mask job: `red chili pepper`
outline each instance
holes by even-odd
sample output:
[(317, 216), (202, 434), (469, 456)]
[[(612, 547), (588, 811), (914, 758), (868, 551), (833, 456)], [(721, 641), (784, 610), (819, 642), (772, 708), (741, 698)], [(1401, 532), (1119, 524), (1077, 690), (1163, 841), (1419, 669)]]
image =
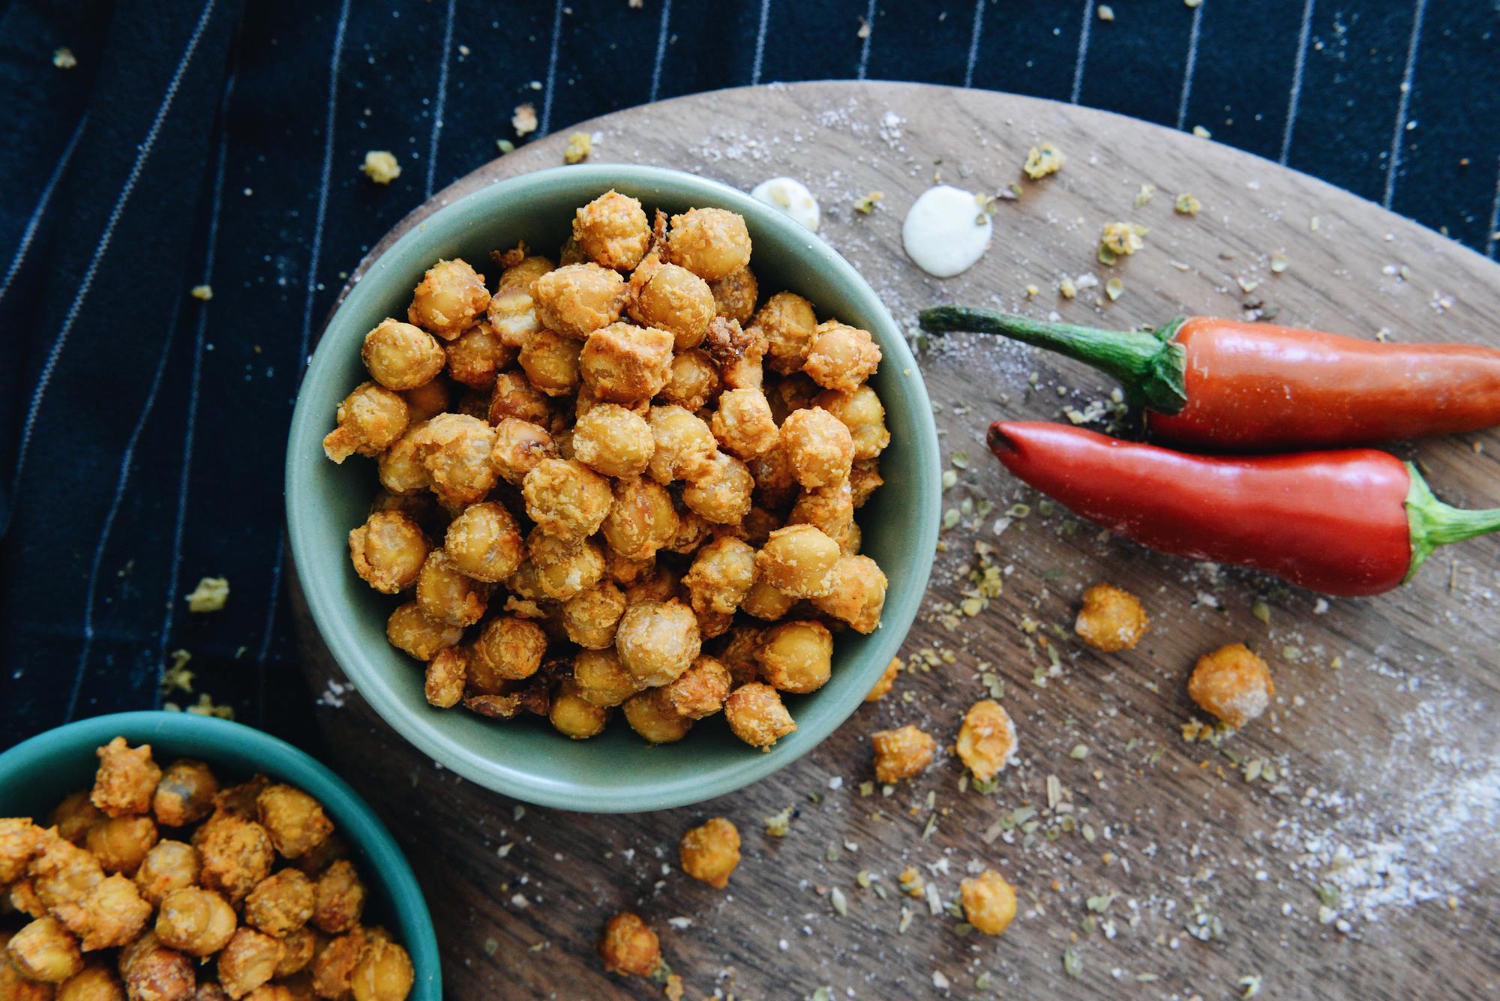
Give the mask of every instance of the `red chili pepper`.
[(925, 310), (920, 317), (923, 328), (935, 331), (964, 330), (996, 333), (1059, 352), (1109, 372), (1122, 382), (1132, 403), (1144, 408), (1145, 427), (1159, 439), (1186, 447), (1247, 451), (1263, 451), (1342, 446), (1411, 437), (1472, 431), (1500, 424), (1500, 351), (1475, 345), (1386, 343), (1271, 325), (1201, 317), (1174, 320), (1153, 332), (1120, 332), (1047, 322), (985, 310), (949, 306)]
[(1392, 589), (1410, 577), (1436, 546), (1500, 530), (1500, 510), (1464, 511), (1438, 501), (1415, 468), (1383, 452), (1368, 449), (1256, 457), (1203, 457), (1116, 439), (1079, 428), (1044, 422), (996, 422), (989, 427), (988, 446), (1013, 474), (1080, 515), (1118, 534), (1172, 555), (1253, 567), (1313, 590), (1340, 596), (1373, 595)]

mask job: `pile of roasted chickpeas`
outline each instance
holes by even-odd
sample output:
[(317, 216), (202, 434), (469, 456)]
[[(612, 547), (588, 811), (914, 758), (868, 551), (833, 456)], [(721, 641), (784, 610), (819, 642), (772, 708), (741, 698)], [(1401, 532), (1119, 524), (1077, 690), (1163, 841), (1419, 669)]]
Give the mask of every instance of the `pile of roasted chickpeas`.
[(376, 458), (381, 488), (367, 521), (348, 536), (354, 568), (373, 588), (410, 599), (390, 613), (389, 642), (426, 664), (426, 700), (503, 720), (534, 712), (572, 739), (601, 733), (616, 706), (636, 733), (654, 744), (681, 740), (695, 721), (723, 711), (734, 734), (763, 749), (796, 728), (781, 695), (811, 693), (829, 680), (835, 631), (872, 632), (879, 624), (888, 581), (875, 561), (863, 555), (855, 512), (882, 482), (877, 460), (890, 441), (881, 400), (867, 383), (882, 355), (869, 332), (816, 315), (813, 304), (789, 290), (761, 299), (744, 218), (721, 208), (699, 208), (651, 222), (639, 200), (610, 190), (578, 210), (558, 263), (520, 247), (492, 255), (501, 270), (495, 289), (465, 260), (439, 260), (416, 288), (405, 321), (386, 318), (365, 336), (361, 355), (371, 377), (342, 402), (324, 446), (335, 463), (357, 453)]
[[(160, 769), (147, 745), (132, 748), (119, 736), (97, 751), (100, 762), (93, 787), (64, 798), (45, 829), (28, 818), (0, 819), (0, 1000), (15, 1001), (287, 1001), (316, 998), (362, 1001), (404, 1001), (415, 975), (409, 955), (384, 929), (360, 923), (367, 892), (321, 804), (301, 790), (257, 776), (241, 785), (222, 787), (206, 763), (181, 759)], [(29, 921), (17, 931), (4, 930), (8, 915)]]

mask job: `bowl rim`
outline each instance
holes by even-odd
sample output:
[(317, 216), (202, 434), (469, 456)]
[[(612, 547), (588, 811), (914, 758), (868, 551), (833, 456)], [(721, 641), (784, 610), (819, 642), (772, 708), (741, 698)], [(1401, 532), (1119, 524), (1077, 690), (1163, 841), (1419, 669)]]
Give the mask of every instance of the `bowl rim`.
[(940, 509), (940, 449), (929, 396), (911, 348), (879, 296), (859, 272), (824, 239), (746, 193), (721, 182), (669, 168), (635, 164), (598, 163), (546, 168), (493, 182), (440, 207), (416, 223), (375, 258), (362, 262), (353, 282), (321, 330), (318, 344), (299, 383), (285, 459), (285, 511), (290, 549), (311, 617), (322, 641), (360, 695), (402, 737), (434, 761), (485, 788), (538, 806), (589, 813), (647, 812), (697, 803), (736, 791), (785, 767), (818, 745), (853, 714), (863, 700), (862, 692), (847, 696), (815, 724), (799, 725), (799, 741), (752, 757), (746, 765), (666, 788), (624, 788), (592, 792), (583, 804), (569, 782), (542, 777), (472, 752), (427, 722), (370, 662), (345, 620), (345, 609), (318, 582), (312, 534), (295, 511), (309, 502), (301, 471), (322, 458), (321, 442), (329, 415), (313, 412), (305, 389), (338, 363), (327, 332), (345, 314), (360, 310), (367, 299), (378, 296), (380, 261), (395, 257), (450, 220), (462, 229), (466, 215), (502, 212), (504, 201), (546, 195), (557, 177), (602, 191), (620, 185), (656, 187), (672, 197), (728, 209), (753, 218), (757, 227), (777, 231), (778, 240), (808, 258), (808, 264), (829, 270), (850, 289), (848, 297), (871, 322), (885, 355), (883, 362), (898, 369), (919, 435), (931, 454), (918, 484), (921, 514), (915, 545), (919, 558), (902, 573), (912, 585), (894, 607), (888, 603), (864, 656), (883, 665), (895, 656), (915, 620), (933, 566)]
[(340, 777), (306, 752), (276, 737), (237, 722), (195, 714), (150, 710), (102, 715), (71, 722), (33, 736), (0, 754), (0, 788), (12, 772), (54, 760), (61, 755), (92, 751), (117, 736), (123, 736), (133, 745), (160, 740), (205, 746), (201, 758), (212, 763), (216, 757), (210, 745), (216, 741), (234, 745), (258, 763), (256, 767), (313, 795), (338, 821), (339, 828), (358, 847), (385, 885), (416, 974), (410, 998), (414, 1001), (439, 1001), (442, 996), (441, 965), (435, 929), (421, 887), (396, 841), (374, 810)]

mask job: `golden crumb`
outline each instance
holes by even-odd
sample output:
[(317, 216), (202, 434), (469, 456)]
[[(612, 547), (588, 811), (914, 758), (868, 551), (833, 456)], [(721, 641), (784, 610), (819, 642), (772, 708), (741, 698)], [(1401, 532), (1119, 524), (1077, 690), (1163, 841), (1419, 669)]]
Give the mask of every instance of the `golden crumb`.
[(190, 291), (190, 295), (194, 298), (201, 301), (207, 301), (212, 299), (213, 295), (213, 291), (210, 285), (202, 284), (193, 287)]
[(1121, 221), (1106, 224), (1102, 233), (1099, 248), (1099, 258), (1102, 263), (1112, 264), (1118, 256), (1131, 255), (1144, 246), (1143, 236), (1149, 231), (1143, 225)]
[(1200, 125), (1195, 125), (1192, 130), (1192, 134), (1197, 137), (1206, 139), (1211, 137), (1211, 132), (1206, 128)]
[(1112, 301), (1116, 301), (1123, 294), (1124, 288), (1124, 283), (1119, 277), (1112, 277), (1105, 284), (1105, 290), (1108, 297)]
[(1134, 199), (1134, 206), (1138, 208), (1147, 205), (1152, 199), (1156, 191), (1156, 187), (1148, 183), (1142, 183), (1139, 187), (1138, 191)]
[[(684, 995), (684, 983), (680, 975), (674, 973), (667, 976), (664, 992), (669, 1001), (680, 1001)], [(642, 0), (632, 0), (632, 6), (639, 6)]]
[(572, 134), (569, 138), (564, 154), (564, 162), (570, 165), (579, 163), (587, 159), (592, 150), (592, 139), (591, 134), (579, 131)]
[(932, 736), (913, 725), (909, 724), (898, 729), (876, 732), (871, 738), (874, 751), (874, 768), (877, 781), (888, 784), (913, 777), (920, 773), (929, 765), (936, 750), (936, 742)]
[(1058, 289), (1061, 296), (1067, 299), (1073, 299), (1077, 293), (1077, 289), (1074, 282), (1071, 278), (1065, 277), (1059, 282)]
[(925, 887), (925, 881), (919, 870), (914, 867), (908, 867), (901, 872), (898, 877), (898, 883), (902, 892), (914, 898), (920, 898), (924, 895)]
[(516, 106), (512, 120), (512, 124), (518, 136), (525, 136), (535, 131), (539, 124), (534, 105), (528, 102)]
[(1188, 682), (1188, 694), (1195, 703), (1229, 725), (1239, 728), (1262, 714), (1268, 706), (1275, 691), (1267, 663), (1241, 643), (1227, 645), (1199, 659)]
[(1082, 607), (1075, 622), (1075, 631), (1083, 641), (1105, 653), (1134, 648), (1144, 634), (1149, 630), (1150, 620), (1139, 600), (1131, 593), (1107, 583), (1099, 583), (1084, 592)]
[(163, 667), (159, 681), (160, 690), (165, 693), (177, 690), (192, 693), (195, 672), (186, 669), (193, 655), (183, 648), (170, 652), (171, 663)]
[(1196, 215), (1201, 209), (1201, 202), (1193, 194), (1184, 192), (1177, 197), (1174, 207), (1177, 213), (1187, 215)]
[(978, 876), (963, 880), (960, 885), (962, 906), (966, 920), (977, 930), (984, 934), (995, 936), (1004, 933), (1014, 917), (1016, 910), (1016, 897), (1014, 889), (1002, 876), (993, 870), (987, 869)]
[(879, 700), (891, 691), (902, 663), (899, 657), (893, 657), (881, 677), (872, 688), (866, 697), (864, 702), (874, 702)]
[(854, 210), (861, 214), (869, 214), (873, 212), (877, 203), (884, 199), (883, 192), (876, 190), (868, 193), (855, 201), (854, 206)]
[(378, 184), (387, 185), (400, 176), (401, 172), (401, 167), (394, 154), (388, 151), (370, 151), (366, 153), (361, 170), (370, 179)]
[(198, 613), (214, 612), (222, 609), (226, 603), (230, 588), (226, 577), (203, 577), (198, 583), (194, 590), (185, 597), (191, 612)]
[(1036, 180), (1059, 171), (1065, 163), (1065, 155), (1051, 142), (1045, 142), (1037, 147), (1033, 147), (1029, 150), (1023, 169), (1030, 179)]
[(52, 59), (53, 64), (56, 68), (63, 69), (70, 69), (77, 66), (77, 58), (69, 47), (59, 47), (54, 51)]

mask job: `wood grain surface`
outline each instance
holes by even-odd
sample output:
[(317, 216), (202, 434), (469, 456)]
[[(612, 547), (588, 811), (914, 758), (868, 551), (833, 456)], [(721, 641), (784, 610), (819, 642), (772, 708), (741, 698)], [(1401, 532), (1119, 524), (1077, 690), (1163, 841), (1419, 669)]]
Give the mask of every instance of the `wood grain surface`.
[[(591, 816), (525, 807), (447, 774), (407, 746), (356, 697), (320, 716), (338, 767), (387, 820), (415, 866), (437, 923), (451, 998), (654, 998), (661, 985), (605, 977), (593, 949), (602, 922), (617, 909), (634, 908), (652, 924), (689, 997), (804, 998), (827, 986), (831, 997), (1236, 998), (1259, 976), (1261, 998), (1480, 998), (1500, 991), (1500, 881), (1497, 877), (1500, 538), (1442, 550), (1407, 588), (1379, 599), (1326, 601), (1263, 577), (1160, 557), (1053, 510), (1007, 475), (983, 448), (983, 428), (997, 416), (1051, 420), (1109, 398), (1110, 382), (1083, 367), (1016, 345), (966, 334), (918, 345), (955, 485), (944, 496), (961, 521), (944, 535), (925, 609), (902, 654), (935, 664), (902, 675), (890, 697), (862, 708), (818, 750), (753, 788), (695, 807), (647, 815)], [(1281, 323), (1404, 340), (1500, 341), (1500, 268), (1434, 233), (1313, 179), (1196, 137), (1082, 108), (1000, 94), (896, 84), (815, 83), (717, 92), (626, 111), (578, 126), (594, 135), (593, 162), (653, 163), (693, 171), (745, 189), (782, 173), (804, 180), (823, 204), (823, 236), (865, 274), (905, 329), (924, 306), (955, 300), (1110, 327), (1155, 324), (1181, 312), (1239, 316), (1266, 309)], [(904, 258), (899, 231), (906, 208), (940, 174), (943, 181), (991, 193), (1019, 183), (1020, 198), (1000, 204), (989, 254), (962, 277), (927, 278)], [(1199, 655), (1234, 640), (1248, 643), (1271, 663), (1277, 691), (1271, 711), (1220, 747), (1182, 739), (1181, 725), (1194, 717), (1184, 680)], [(1020, 757), (990, 796), (962, 788), (962, 767), (948, 749), (963, 710), (986, 693), (997, 674), (1019, 733)], [(996, 867), (1022, 892), (1019, 917), (1001, 939), (961, 933), (958, 919), (899, 892), (898, 873), (914, 865), (947, 905), (972, 864)], [(1396, 446), (1424, 466), (1439, 497), (1464, 506), (1500, 506), (1500, 433)], [(1070, 633), (1081, 590), (1106, 578), (1140, 595), (1154, 623), (1135, 651), (1103, 656)], [(716, 814), (740, 825), (744, 858), (725, 892), (680, 874), (675, 843), (686, 829)], [(886, 794), (871, 782), (870, 733), (911, 722), (934, 732), (943, 748), (926, 773)], [(562, 163), (563, 132), (486, 165), (407, 218), (370, 257), (435, 207), (500, 178)], [(1146, 248), (1109, 269), (1093, 257), (1102, 225), (1119, 219), (1147, 225)], [(950, 615), (982, 561), (981, 542), (1002, 571), (1004, 591), (973, 618)], [(343, 677), (317, 639), (299, 599), (299, 629), (314, 692)], [(1020, 175), (1027, 147), (1052, 140), (1068, 157), (1061, 174), (1036, 183)], [(1118, 302), (1091, 288), (1065, 301), (1057, 282), (1087, 274), (1125, 282)], [(784, 839), (766, 836), (763, 819), (789, 806), (797, 812)], [(1203, 202), (1196, 218), (1173, 213), (1174, 196), (1187, 190)], [(872, 215), (852, 212), (856, 197), (884, 192)], [(1031, 509), (995, 533), (1002, 512), (1021, 502)], [(1135, 206), (1142, 184), (1156, 187), (1149, 204)], [(848, 901), (845, 917), (831, 903), (833, 887)]]

